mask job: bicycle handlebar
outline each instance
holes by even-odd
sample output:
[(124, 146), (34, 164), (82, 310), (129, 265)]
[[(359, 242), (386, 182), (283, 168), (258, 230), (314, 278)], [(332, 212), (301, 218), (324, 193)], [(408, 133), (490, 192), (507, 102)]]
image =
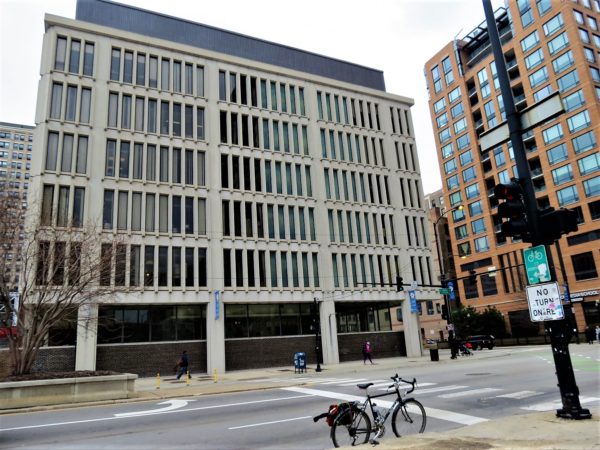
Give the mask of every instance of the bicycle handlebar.
[(399, 383), (402, 382), (406, 383), (411, 385), (411, 389), (406, 392), (406, 394), (410, 394), (411, 393), (415, 390), (416, 380), (414, 377), (412, 381), (411, 381), (400, 378), (398, 374), (394, 374), (396, 375), (391, 377), (391, 378), (394, 382), (394, 384), (389, 386), (388, 388), (398, 387)]

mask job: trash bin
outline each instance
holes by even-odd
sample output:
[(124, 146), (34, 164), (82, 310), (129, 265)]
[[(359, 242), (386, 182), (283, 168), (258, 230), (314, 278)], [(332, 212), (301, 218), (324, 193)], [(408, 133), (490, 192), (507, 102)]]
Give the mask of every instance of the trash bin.
[(303, 352), (298, 352), (294, 354), (294, 363), (295, 373), (299, 373), (306, 372), (306, 354)]
[(430, 357), (431, 361), (439, 361), (439, 352), (437, 348), (433, 348), (429, 349), (430, 353)]

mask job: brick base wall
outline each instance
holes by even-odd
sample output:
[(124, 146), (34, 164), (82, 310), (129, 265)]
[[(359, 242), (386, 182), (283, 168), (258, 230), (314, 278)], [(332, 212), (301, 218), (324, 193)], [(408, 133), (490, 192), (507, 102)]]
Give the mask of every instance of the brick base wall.
[(377, 333), (372, 333), (342, 334), (338, 335), (338, 340), (339, 356), (340, 362), (362, 360), (362, 347), (365, 341), (370, 341), (373, 349), (372, 356), (373, 359), (400, 356), (406, 356), (406, 349), (404, 337), (404, 332), (383, 332)]
[(169, 377), (175, 374), (173, 369), (180, 357), (183, 350), (186, 350), (189, 358), (191, 374), (205, 374), (207, 369), (206, 360), (206, 341), (193, 341), (195, 342), (149, 343), (137, 344), (97, 345), (97, 370), (109, 370), (124, 373), (132, 373), (142, 376), (154, 376), (159, 372), (162, 377)]
[(235, 370), (282, 366), (289, 366), (292, 370), (294, 366), (294, 353), (299, 352), (306, 352), (307, 364), (316, 365), (315, 342), (315, 336), (299, 336), (297, 337), (276, 337), (256, 339), (231, 339), (225, 341), (226, 363), (226, 370)]
[[(32, 372), (63, 372), (75, 370), (75, 346), (63, 347), (43, 347), (39, 349), (36, 359), (32, 367)], [(0, 349), (0, 378), (8, 376), (12, 373), (11, 361), (8, 349)]]

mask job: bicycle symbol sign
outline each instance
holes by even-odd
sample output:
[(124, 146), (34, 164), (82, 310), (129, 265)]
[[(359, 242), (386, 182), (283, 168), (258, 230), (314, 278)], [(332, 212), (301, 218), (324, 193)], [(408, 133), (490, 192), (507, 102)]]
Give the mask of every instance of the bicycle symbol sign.
[(545, 246), (543, 245), (538, 246), (523, 250), (523, 261), (524, 259), (529, 284), (536, 284), (550, 281), (551, 279)]

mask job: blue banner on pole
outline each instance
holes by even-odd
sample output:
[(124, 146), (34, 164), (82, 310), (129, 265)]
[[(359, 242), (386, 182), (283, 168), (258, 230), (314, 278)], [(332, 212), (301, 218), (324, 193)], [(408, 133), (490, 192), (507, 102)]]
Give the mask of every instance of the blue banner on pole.
[(214, 295), (215, 299), (215, 320), (219, 320), (220, 316), (220, 291), (215, 291)]
[(447, 287), (449, 291), (449, 298), (452, 302), (453, 301), (456, 299), (454, 288), (454, 283), (450, 281), (447, 283)]
[(416, 313), (418, 312), (418, 308), (416, 296), (416, 291), (412, 290), (409, 290), (408, 293), (410, 302), (411, 310), (412, 313)]

